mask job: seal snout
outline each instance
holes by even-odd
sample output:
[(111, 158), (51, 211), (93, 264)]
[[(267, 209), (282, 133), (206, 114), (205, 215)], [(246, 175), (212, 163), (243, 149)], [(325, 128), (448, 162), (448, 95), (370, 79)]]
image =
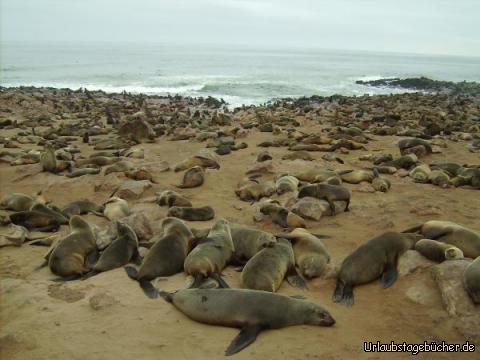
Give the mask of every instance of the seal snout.
[(320, 318), (319, 325), (322, 326), (333, 326), (336, 322), (334, 318), (327, 312), (323, 312), (320, 314)]

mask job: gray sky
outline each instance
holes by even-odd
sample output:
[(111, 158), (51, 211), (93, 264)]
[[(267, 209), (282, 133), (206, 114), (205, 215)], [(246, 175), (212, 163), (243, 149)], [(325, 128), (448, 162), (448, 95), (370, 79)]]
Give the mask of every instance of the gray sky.
[(480, 0), (267, 0), (0, 0), (0, 40), (5, 41), (121, 41), (175, 43), (198, 43), (285, 47), (295, 47), (387, 51), (480, 56)]

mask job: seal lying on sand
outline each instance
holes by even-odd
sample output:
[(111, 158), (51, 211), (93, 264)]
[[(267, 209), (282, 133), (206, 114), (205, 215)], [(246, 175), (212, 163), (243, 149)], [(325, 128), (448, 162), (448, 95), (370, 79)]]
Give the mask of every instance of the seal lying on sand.
[(413, 248), (415, 244), (422, 236), (418, 234), (387, 232), (372, 239), (359, 246), (353, 253), (346, 257), (342, 264), (338, 274), (336, 287), (332, 298), (334, 302), (349, 305), (353, 305), (354, 301), (353, 287), (357, 285), (368, 283), (380, 277), (384, 288), (391, 286), (396, 281), (397, 275), (397, 263), (398, 257), (406, 251)]
[(27, 211), (31, 209), (36, 203), (45, 203), (45, 201), (41, 196), (41, 191), (36, 194), (35, 197), (25, 194), (21, 193), (14, 193), (6, 194), (0, 201), (0, 209), (10, 210), (15, 211)]
[(456, 247), (449, 244), (444, 243), (434, 240), (427, 239), (423, 239), (418, 241), (415, 245), (415, 250), (416, 250), (425, 257), (430, 260), (438, 262), (442, 262), (446, 260), (459, 259), (463, 258), (464, 256), (462, 251)]
[(138, 256), (138, 240), (136, 235), (130, 226), (117, 222), (118, 236), (103, 252), (91, 271), (86, 274), (84, 278), (87, 278), (95, 275), (99, 273), (114, 269), (125, 265), (131, 261), (134, 256)]
[(184, 267), (185, 271), (188, 275), (192, 275), (195, 279), (191, 287), (197, 287), (201, 285), (206, 278), (210, 277), (218, 282), (221, 287), (229, 287), (221, 277), (220, 273), (225, 267), (233, 255), (234, 251), (234, 247), (228, 222), (222, 218), (212, 227), (207, 237), (200, 240), (198, 244), (188, 255), (185, 260)]
[(161, 276), (170, 276), (182, 271), (184, 266), (184, 261), (192, 247), (194, 236), (190, 230), (183, 221), (175, 218), (166, 218), (161, 222), (162, 230), (159, 238), (154, 244), (148, 252), (138, 270), (131, 266), (124, 267), (130, 278), (139, 281), (140, 285), (148, 297), (153, 298), (157, 297), (158, 293), (150, 281)]
[(326, 200), (329, 204), (333, 215), (335, 215), (335, 208), (334, 201), (346, 201), (347, 205), (344, 211), (349, 211), (350, 197), (350, 193), (348, 189), (341, 186), (326, 184), (316, 184), (312, 185), (308, 185), (301, 188), (298, 195), (298, 198), (308, 197), (306, 196), (314, 197), (320, 199)]
[(425, 238), (435, 240), (452, 245), (463, 251), (465, 257), (473, 258), (474, 259), (480, 255), (480, 232), (453, 222), (433, 220), (406, 230), (403, 232), (420, 232)]
[(159, 293), (165, 300), (171, 303), (180, 311), (193, 320), (207, 324), (241, 328), (240, 332), (226, 350), (225, 355), (232, 355), (242, 350), (255, 341), (256, 337), (262, 330), (283, 328), (289, 326), (306, 324), (320, 326), (334, 326), (335, 321), (328, 311), (319, 305), (305, 300), (295, 298), (280, 294), (261, 291), (241, 289), (185, 289), (172, 294), (164, 292)]

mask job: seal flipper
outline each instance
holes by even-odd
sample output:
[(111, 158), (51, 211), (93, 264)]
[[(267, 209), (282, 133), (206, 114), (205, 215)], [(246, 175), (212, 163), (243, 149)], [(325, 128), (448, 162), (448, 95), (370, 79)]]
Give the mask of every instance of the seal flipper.
[(28, 228), (27, 226), (28, 230), (29, 230), (33, 232), (35, 231), (40, 232), (57, 232), (60, 226), (57, 224), (52, 224), (42, 227), (32, 227)]
[(99, 252), (97, 248), (96, 248), (88, 254), (85, 259), (85, 265), (86, 269), (90, 270), (93, 269), (99, 258)]
[(237, 353), (245, 348), (256, 340), (257, 336), (263, 328), (261, 325), (255, 324), (257, 325), (247, 325), (241, 329), (240, 333), (235, 337), (227, 349), (226, 348), (225, 355), (228, 356), (232, 355)]
[[(335, 216), (336, 215), (336, 211), (334, 203), (331, 199), (327, 198), (324, 199), (329, 203), (330, 210), (331, 208), (332, 216)], [(347, 208), (344, 210), (347, 211), (349, 203), (348, 205), (347, 203)]]
[(383, 288), (387, 288), (389, 287), (396, 281), (398, 272), (397, 271), (396, 264), (394, 263), (387, 263), (385, 267), (384, 271), (381, 278), (381, 282), (383, 286)]
[(144, 292), (149, 298), (154, 299), (158, 298), (159, 294), (158, 290), (151, 282), (151, 281), (144, 279), (140, 279), (139, 282), (140, 286)]
[(81, 278), (82, 281), (87, 279), (100, 273), (101, 272), (91, 269), (93, 270), (91, 270), (84, 274)]
[(53, 282), (62, 282), (71, 281), (79, 279), (82, 275), (83, 274), (74, 274), (67, 276), (63, 277), (59, 277), (59, 278), (52, 279)]
[(348, 306), (352, 306), (354, 303), (354, 299), (353, 288), (351, 285), (347, 285), (342, 282), (338, 280), (337, 281), (336, 287), (332, 298), (333, 302), (343, 304)]
[(422, 229), (423, 225), (424, 224), (419, 224), (421, 225), (416, 225), (413, 227), (407, 229), (401, 232), (404, 233), (414, 233), (418, 232)]
[(129, 262), (139, 266), (142, 262), (142, 259), (138, 250), (138, 248), (137, 247), (134, 251), (134, 252), (131, 257)]
[(211, 278), (218, 282), (220, 287), (223, 288), (230, 288), (230, 287), (225, 281), (220, 274), (216, 273), (211, 273), (210, 275), (210, 279)]
[(136, 268), (132, 266), (124, 266), (124, 268), (127, 274), (131, 279), (136, 280), (137, 280), (137, 278), (138, 272)]

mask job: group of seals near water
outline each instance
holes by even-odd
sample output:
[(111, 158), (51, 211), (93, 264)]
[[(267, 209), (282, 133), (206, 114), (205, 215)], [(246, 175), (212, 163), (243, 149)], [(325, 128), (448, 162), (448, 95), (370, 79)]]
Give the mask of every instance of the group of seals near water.
[[(16, 143), (37, 144), (41, 150), (2, 151), (0, 159), (14, 166), (39, 163), (42, 175), (58, 178), (117, 176), (122, 180), (145, 181), (156, 184), (156, 204), (169, 207), (157, 233), (146, 244), (124, 219), (135, 212), (116, 187), (106, 201), (98, 203), (85, 199), (79, 199), (59, 207), (45, 200), (41, 192), (36, 194), (8, 193), (0, 200), (0, 208), (9, 212), (1, 221), (9, 224), (24, 242), (36, 242), (27, 234), (31, 231), (53, 232), (68, 224), (70, 229), (67, 235), (54, 241), (41, 241), (36, 244), (51, 245), (45, 259), (50, 271), (62, 280), (88, 279), (96, 274), (122, 267), (150, 298), (162, 297), (184, 314), (199, 322), (241, 328), (240, 333), (225, 351), (229, 356), (252, 344), (260, 331), (299, 324), (330, 326), (336, 322), (328, 311), (313, 302), (276, 293), (285, 279), (298, 289), (307, 289), (311, 279), (328, 276), (336, 278), (336, 287), (332, 296), (334, 302), (350, 305), (354, 303), (354, 287), (380, 279), (385, 289), (396, 282), (398, 258), (411, 249), (436, 262), (472, 258), (462, 280), (465, 290), (475, 304), (480, 303), (480, 236), (478, 231), (452, 222), (433, 220), (400, 232), (386, 232), (366, 241), (345, 258), (337, 272), (327, 246), (337, 239), (310, 232), (311, 220), (294, 206), (303, 200), (326, 206), (323, 212), (342, 217), (356, 213), (355, 189), (368, 183), (381, 196), (392, 189), (392, 174), (411, 178), (415, 185), (430, 183), (444, 188), (459, 187), (473, 190), (480, 188), (479, 165), (429, 159), (445, 141), (470, 141), (468, 151), (477, 151), (478, 131), (472, 99), (433, 97), (432, 114), (421, 114), (422, 95), (412, 94), (353, 99), (340, 96), (281, 100), (262, 108), (244, 107), (231, 112), (214, 99), (166, 98), (152, 96), (150, 103), (142, 96), (66, 90), (58, 90), (58, 108), (78, 114), (78, 119), (59, 127), (47, 116), (16, 123), (0, 123), (5, 130), (22, 130), (14, 139), (0, 139), (7, 149)], [(151, 143), (162, 137), (175, 141), (206, 142), (206, 147), (217, 147), (216, 153), (228, 160), (230, 151), (246, 148), (246, 143), (234, 143), (254, 130), (276, 136), (257, 145), (262, 148), (284, 148), (288, 153), (278, 158), (271, 149), (256, 154), (257, 164), (247, 172), (230, 195), (246, 202), (245, 211), (254, 211), (256, 205), (265, 219), (270, 219), (278, 231), (268, 231), (224, 220), (222, 213), (206, 204), (197, 204), (193, 194), (209, 184), (209, 177), (221, 168), (217, 157), (206, 149), (172, 166), (179, 182), (163, 184), (159, 170), (150, 171), (147, 163), (138, 164), (148, 150), (129, 147), (144, 142)], [(377, 136), (398, 135), (398, 155), (377, 152), (359, 156), (359, 160), (373, 163), (357, 169), (344, 156), (351, 152), (366, 151)], [(156, 288), (155, 279), (182, 273), (192, 279), (187, 288), (171, 294)], [(87, 214), (101, 216), (117, 230), (106, 246), (99, 246), (98, 228), (85, 218)], [(239, 281), (243, 289), (232, 289), (222, 271), (229, 265), (240, 267)], [(301, 117), (326, 125), (322, 131), (307, 134), (298, 128)], [(286, 165), (302, 163), (302, 171), (273, 170), (268, 166), (280, 158)], [(12, 91), (11, 98), (20, 102), (39, 91), (31, 87)], [(209, 221), (218, 217), (213, 225), (198, 231), (184, 221)], [(390, 109), (400, 108), (407, 100), (414, 110), (401, 116)], [(95, 153), (87, 154), (74, 144), (79, 139)], [(95, 96), (105, 100), (105, 107), (90, 102)], [(444, 114), (436, 123), (428, 116), (439, 113)], [(460, 110), (464, 116), (456, 122), (451, 118)], [(327, 152), (319, 160), (314, 157), (317, 152)]]

